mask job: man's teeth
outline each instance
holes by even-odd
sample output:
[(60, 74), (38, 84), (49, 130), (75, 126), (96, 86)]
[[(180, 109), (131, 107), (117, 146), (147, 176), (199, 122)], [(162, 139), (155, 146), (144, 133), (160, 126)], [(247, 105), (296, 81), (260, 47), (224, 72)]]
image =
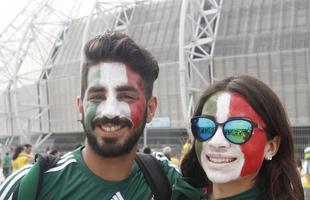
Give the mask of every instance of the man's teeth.
[(221, 163), (219, 164), (225, 163), (229, 163), (235, 160), (234, 158), (227, 158), (213, 157), (208, 157), (208, 159), (210, 162), (217, 163)]
[(107, 132), (113, 132), (121, 129), (121, 126), (117, 125), (115, 126), (101, 126), (101, 129)]

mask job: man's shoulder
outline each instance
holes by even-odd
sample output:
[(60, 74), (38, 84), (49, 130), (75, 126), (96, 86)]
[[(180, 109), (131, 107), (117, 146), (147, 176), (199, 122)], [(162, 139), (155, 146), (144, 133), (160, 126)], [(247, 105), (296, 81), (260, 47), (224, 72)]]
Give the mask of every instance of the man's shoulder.
[(0, 186), (0, 199), (1, 199), (5, 200), (10, 198), (13, 193), (17, 188), (22, 178), (26, 175), (33, 165), (27, 165), (23, 167), (15, 172), (5, 179), (5, 180)]
[(44, 172), (47, 174), (51, 172), (59, 172), (65, 170), (67, 167), (72, 166), (73, 163), (77, 163), (78, 161), (75, 155), (77, 153), (74, 151), (70, 152), (69, 152), (62, 156), (57, 160), (56, 164), (52, 166), (47, 170)]
[[(32, 165), (27, 165), (24, 167), (20, 169), (8, 177), (0, 186), (0, 199), (7, 200), (5, 199), (10, 199), (10, 198), (13, 193), (18, 187), (23, 177), (27, 174), (34, 178), (28, 179), (31, 183), (36, 181), (32, 179), (40, 179), (38, 178), (43, 175), (41, 174), (39, 177), (34, 175), (34, 170), (30, 171), (35, 164), (30, 164)], [(49, 166), (47, 167), (46, 163), (48, 161), (42, 160), (36, 162), (45, 162), (42, 166), (46, 165), (44, 166), (48, 168), (43, 168), (44, 177), (48, 178), (49, 177), (53, 177), (57, 174), (64, 174), (61, 172), (63, 172), (68, 168), (66, 167), (72, 166), (72, 163), (76, 163), (77, 161), (73, 153), (75, 152), (70, 152), (57, 159), (55, 163), (55, 164)], [(29, 185), (25, 184), (28, 186), (26, 187), (32, 187)]]

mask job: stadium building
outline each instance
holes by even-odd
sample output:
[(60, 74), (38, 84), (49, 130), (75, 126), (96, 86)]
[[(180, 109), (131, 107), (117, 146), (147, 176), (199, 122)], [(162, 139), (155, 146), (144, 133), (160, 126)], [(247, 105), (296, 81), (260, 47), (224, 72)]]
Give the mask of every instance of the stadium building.
[[(72, 149), (76, 144), (84, 142), (84, 135), (75, 101), (80, 92), (80, 66), (82, 46), (88, 39), (107, 30), (125, 32), (154, 55), (159, 62), (160, 74), (154, 88), (159, 101), (158, 109), (154, 121), (148, 125), (140, 142), (141, 146), (148, 145), (154, 148), (161, 148), (166, 145), (171, 145), (178, 153), (189, 134), (189, 118), (202, 91), (211, 83), (231, 75), (248, 74), (256, 77), (268, 84), (278, 95), (285, 106), (293, 128), (296, 151), (301, 157), (304, 148), (310, 144), (310, 77), (309, 58), (310, 2), (306, 0), (179, 0), (138, 0), (121, 2), (107, 1), (96, 1), (88, 16), (77, 18), (63, 17), (57, 28), (50, 28), (48, 32), (53, 35), (49, 40), (33, 42), (46, 32), (43, 26), (38, 35), (33, 33), (33, 27), (46, 19), (46, 13), (51, 18), (51, 10), (45, 10), (48, 4), (38, 3), (32, 8), (32, 14), (17, 16), (25, 19), (20, 26), (25, 30), (19, 37), (12, 27), (16, 21), (12, 22), (0, 36), (1, 51), (0, 60), (1, 81), (0, 110), (0, 133), (1, 143), (6, 146), (14, 145), (20, 142), (31, 142), (38, 149), (55, 146), (64, 151)], [(13, 36), (18, 39), (12, 50), (7, 48)], [(30, 8), (24, 8), (24, 13), (29, 13)], [(35, 14), (42, 14), (41, 17), (34, 18)], [(38, 62), (34, 55), (42, 60)], [(40, 44), (41, 48), (35, 48)]]

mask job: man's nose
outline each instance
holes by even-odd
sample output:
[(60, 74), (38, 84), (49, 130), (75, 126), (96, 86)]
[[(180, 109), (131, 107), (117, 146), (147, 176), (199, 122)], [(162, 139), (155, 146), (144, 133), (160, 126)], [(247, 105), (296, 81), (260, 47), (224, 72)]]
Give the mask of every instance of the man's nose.
[(120, 107), (119, 103), (116, 98), (111, 97), (106, 100), (106, 101), (101, 103), (98, 108), (98, 114), (102, 117), (104, 116), (111, 119), (117, 116), (120, 116), (121, 114)]

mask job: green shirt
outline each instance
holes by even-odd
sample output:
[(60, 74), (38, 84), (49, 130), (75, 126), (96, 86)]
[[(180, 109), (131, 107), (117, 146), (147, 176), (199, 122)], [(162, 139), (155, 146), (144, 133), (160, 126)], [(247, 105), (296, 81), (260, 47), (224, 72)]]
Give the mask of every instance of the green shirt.
[[(135, 161), (134, 164), (133, 169), (129, 177), (124, 180), (116, 182), (104, 180), (92, 173), (86, 165), (81, 155), (81, 148), (76, 150), (65, 155), (58, 161), (57, 165), (44, 173), (44, 177), (39, 198), (41, 200), (139, 200), (143, 200), (152, 199), (152, 193), (143, 176), (142, 172)], [(170, 183), (173, 184), (177, 178), (181, 176), (180, 174), (165, 157), (157, 156), (156, 157), (160, 162), (167, 176)], [(5, 181), (0, 187), (0, 199), (8, 199), (14, 187), (20, 178), (15, 180), (11, 176), (10, 181)], [(18, 171), (13, 177), (21, 176), (26, 173), (29, 167)], [(10, 183), (14, 186), (9, 187)]]
[(11, 161), (12, 159), (10, 155), (5, 154), (3, 158), (2, 167), (5, 168), (11, 168)]

